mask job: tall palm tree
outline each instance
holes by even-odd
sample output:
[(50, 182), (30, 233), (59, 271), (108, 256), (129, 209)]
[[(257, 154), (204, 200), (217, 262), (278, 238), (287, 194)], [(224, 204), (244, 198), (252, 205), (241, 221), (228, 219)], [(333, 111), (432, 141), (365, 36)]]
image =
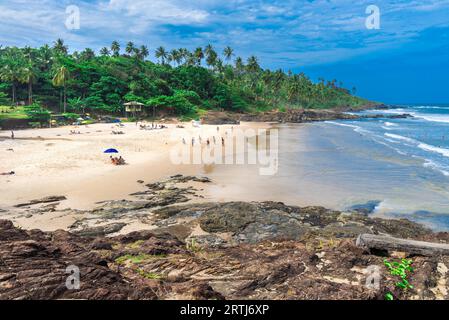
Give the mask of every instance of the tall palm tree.
[(127, 43), (125, 51), (130, 55), (135, 52), (135, 47), (134, 43), (130, 41), (130, 42)]
[(103, 56), (108, 56), (110, 55), (110, 51), (107, 47), (103, 47), (100, 51), (100, 54)]
[(196, 58), (198, 66), (199, 64), (200, 66), (203, 58), (204, 60), (204, 53), (202, 48), (200, 47), (199, 47), (195, 49), (194, 54), (195, 59)]
[(23, 73), (22, 77), (23, 81), (24, 82), (28, 84), (28, 103), (30, 106), (33, 102), (33, 83), (36, 79), (36, 75), (32, 65), (31, 64), (29, 65), (23, 69)]
[(59, 38), (54, 42), (53, 49), (56, 51), (63, 54), (67, 54), (68, 52), (68, 48), (65, 44), (63, 39)]
[(210, 44), (208, 44), (205, 48), (205, 54), (208, 55), (214, 50), (212, 45)]
[(190, 52), (185, 48), (180, 48), (178, 51), (180, 59), (180, 62), (186, 63)]
[(209, 67), (214, 67), (217, 61), (218, 56), (216, 52), (212, 49), (211, 50), (207, 50), (206, 55), (207, 55), (206, 62)]
[(111, 50), (114, 57), (118, 57), (120, 54), (120, 45), (118, 41), (113, 41), (111, 45)]
[(175, 62), (178, 66), (181, 61), (181, 56), (179, 51), (175, 49), (174, 49), (170, 51), (170, 60), (174, 62)]
[(52, 81), (53, 85), (57, 87), (63, 87), (63, 95), (64, 113), (66, 112), (67, 100), (66, 92), (66, 88), (67, 80), (68, 80), (70, 76), (70, 72), (69, 71), (65, 66), (61, 66), (57, 71)]
[(164, 47), (160, 46), (160, 47), (156, 49), (155, 54), (155, 56), (156, 58), (161, 60), (162, 65), (165, 65), (165, 61), (167, 60), (168, 56), (168, 54)]
[(231, 60), (234, 55), (234, 50), (229, 46), (225, 47), (225, 48), (223, 52), (225, 58), (227, 62), (231, 61)]
[(24, 66), (26, 65), (26, 61), (23, 54), (19, 49), (15, 48), (8, 48), (2, 56), (0, 56), (0, 80), (11, 83), (12, 95), (12, 101), (14, 105), (16, 102), (16, 91), (18, 83), (24, 82)]
[(238, 73), (242, 73), (244, 71), (245, 67), (244, 62), (243, 64), (243, 59), (241, 57), (237, 57), (235, 61), (235, 67)]
[(149, 53), (148, 47), (144, 45), (143, 44), (140, 48), (140, 56), (142, 59), (143, 60), (148, 57)]
[(248, 71), (252, 72), (253, 73), (258, 72), (260, 68), (257, 57), (253, 55), (254, 56), (250, 56), (247, 61), (247, 67)]

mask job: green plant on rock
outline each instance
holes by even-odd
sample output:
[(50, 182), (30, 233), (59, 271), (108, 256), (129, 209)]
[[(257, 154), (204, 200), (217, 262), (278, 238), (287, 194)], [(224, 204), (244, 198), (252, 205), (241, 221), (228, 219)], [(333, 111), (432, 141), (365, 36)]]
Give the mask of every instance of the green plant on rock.
[[(403, 259), (399, 262), (394, 262), (396, 261), (391, 262), (385, 259), (384, 264), (387, 268), (392, 276), (399, 277), (400, 281), (396, 282), (395, 286), (405, 291), (409, 289), (413, 289), (413, 287), (410, 283), (408, 278), (409, 274), (414, 271), (411, 265), (414, 262), (410, 259)], [(385, 296), (385, 300), (393, 300), (393, 296), (391, 292), (388, 292)]]
[(198, 245), (196, 241), (196, 239), (192, 238), (189, 243), (188, 241), (186, 245), (187, 250), (191, 251), (192, 252), (200, 252), (202, 250), (201, 246)]

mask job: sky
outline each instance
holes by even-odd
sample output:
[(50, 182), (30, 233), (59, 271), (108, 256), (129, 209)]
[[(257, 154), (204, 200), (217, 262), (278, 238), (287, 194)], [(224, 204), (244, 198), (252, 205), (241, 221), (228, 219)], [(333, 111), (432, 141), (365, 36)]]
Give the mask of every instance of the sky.
[[(342, 81), (347, 88), (356, 87), (358, 95), (380, 102), (391, 103), (449, 103), (449, 0), (392, 1), (374, 0), (369, 1), (353, 0), (195, 0), (20, 0), (0, 0), (0, 46), (39, 46), (62, 37), (73, 51), (89, 47), (97, 51), (117, 39), (124, 47), (129, 40), (138, 45), (147, 45), (152, 53), (160, 45), (168, 49), (184, 47), (191, 49), (211, 43), (220, 52), (227, 44), (234, 48), (236, 55), (246, 58), (250, 55), (257, 55), (263, 68), (290, 70), (297, 73), (304, 72), (316, 81), (320, 77)], [(68, 6), (76, 6), (79, 10), (79, 29), (67, 28), (66, 23), (72, 13), (66, 11)], [(379, 28), (367, 28), (366, 22), (374, 12), (367, 9), (371, 4), (379, 8)]]

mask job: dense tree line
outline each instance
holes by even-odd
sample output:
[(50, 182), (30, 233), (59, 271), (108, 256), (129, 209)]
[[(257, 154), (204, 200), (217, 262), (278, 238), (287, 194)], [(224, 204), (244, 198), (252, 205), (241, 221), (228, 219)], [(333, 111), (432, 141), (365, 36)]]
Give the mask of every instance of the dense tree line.
[(367, 101), (356, 97), (335, 80), (329, 82), (322, 79), (317, 83), (312, 82), (305, 74), (286, 73), (281, 70), (273, 71), (261, 68), (257, 57), (251, 56), (246, 61), (240, 57), (236, 57), (233, 48), (227, 47), (220, 52), (210, 45), (190, 51), (185, 48), (168, 50), (163, 47), (156, 48), (154, 54), (159, 63), (149, 61), (150, 50), (145, 46), (137, 46), (131, 41), (124, 48), (115, 40), (110, 47), (103, 47), (98, 55), (90, 48), (71, 53), (63, 40), (59, 39), (51, 46), (45, 45), (39, 48), (26, 47), (22, 48), (12, 47), (0, 48), (0, 103), (7, 101), (14, 105), (21, 101), (31, 104), (36, 103), (58, 112), (90, 112), (96, 114), (121, 114), (123, 110), (123, 103), (127, 101), (138, 101), (147, 105), (161, 107), (176, 114), (193, 114), (210, 109), (237, 111), (265, 110), (275, 108), (327, 108), (341, 106), (357, 106)]

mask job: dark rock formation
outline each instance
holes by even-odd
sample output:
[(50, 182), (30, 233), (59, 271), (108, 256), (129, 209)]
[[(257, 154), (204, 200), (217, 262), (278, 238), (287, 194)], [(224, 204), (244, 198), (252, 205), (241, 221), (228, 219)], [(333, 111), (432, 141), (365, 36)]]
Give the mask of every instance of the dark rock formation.
[(203, 118), (203, 123), (212, 125), (221, 124), (237, 124), (242, 121), (249, 122), (265, 122), (288, 123), (301, 123), (318, 121), (341, 120), (354, 120), (368, 118), (404, 118), (413, 117), (409, 114), (393, 115), (378, 114), (364, 115), (355, 115), (346, 112), (353, 110), (337, 109), (290, 109), (284, 112), (273, 111), (250, 114), (229, 113), (213, 112), (208, 112)]

